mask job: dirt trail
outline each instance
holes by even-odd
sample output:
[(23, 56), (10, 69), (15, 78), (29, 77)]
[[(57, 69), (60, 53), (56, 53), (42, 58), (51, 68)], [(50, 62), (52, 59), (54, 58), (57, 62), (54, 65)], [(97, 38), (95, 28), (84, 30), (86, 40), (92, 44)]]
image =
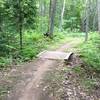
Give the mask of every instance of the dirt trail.
[[(11, 75), (15, 75), (15, 77), (17, 72), (17, 77), (18, 77), (20, 78), (16, 81), (18, 81), (16, 85), (16, 87), (15, 85), (13, 89), (9, 94), (7, 100), (53, 100), (55, 99), (48, 96), (48, 95), (44, 93), (42, 88), (40, 87), (39, 87), (42, 81), (43, 77), (43, 75), (49, 70), (53, 68), (51, 67), (56, 67), (59, 62), (54, 60), (42, 59), (36, 59), (36, 60), (27, 64), (23, 65), (23, 67), (21, 67), (19, 71), (16, 72), (16, 70), (13, 70), (11, 74)], [(74, 40), (70, 42), (63, 45), (56, 50), (57, 51), (66, 51), (66, 50), (71, 48), (79, 44), (80, 43), (80, 39), (74, 39)]]

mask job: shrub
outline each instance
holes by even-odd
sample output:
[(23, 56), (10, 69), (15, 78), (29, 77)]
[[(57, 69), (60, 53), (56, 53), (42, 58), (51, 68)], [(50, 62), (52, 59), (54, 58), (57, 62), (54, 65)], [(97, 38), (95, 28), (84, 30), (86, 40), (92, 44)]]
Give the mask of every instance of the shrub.
[(82, 45), (81, 45), (80, 49), (81, 47), (80, 51), (84, 61), (88, 67), (90, 69), (96, 71), (100, 71), (100, 38), (98, 34), (96, 33), (91, 33), (89, 41), (86, 43), (85, 43)]

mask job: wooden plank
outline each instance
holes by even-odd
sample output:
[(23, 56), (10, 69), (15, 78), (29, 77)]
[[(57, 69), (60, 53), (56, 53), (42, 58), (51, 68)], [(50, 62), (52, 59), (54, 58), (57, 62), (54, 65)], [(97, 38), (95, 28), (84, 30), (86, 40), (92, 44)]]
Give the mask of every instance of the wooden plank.
[(64, 59), (66, 61), (70, 59), (70, 57), (74, 54), (71, 52), (70, 51)]
[(71, 52), (68, 53), (55, 51), (45, 51), (41, 52), (38, 56), (37, 54), (37, 57), (46, 59), (59, 60), (68, 60), (69, 58), (73, 53)]

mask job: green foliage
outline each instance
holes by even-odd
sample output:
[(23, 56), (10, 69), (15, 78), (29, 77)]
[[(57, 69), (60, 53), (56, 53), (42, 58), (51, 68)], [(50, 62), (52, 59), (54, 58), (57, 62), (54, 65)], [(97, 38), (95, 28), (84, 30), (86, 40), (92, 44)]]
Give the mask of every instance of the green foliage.
[[(9, 53), (8, 55), (6, 50), (5, 53), (6, 53), (4, 57), (2, 56), (1, 55), (0, 62), (0, 66), (3, 67), (7, 67), (5, 66), (13, 63), (16, 64), (21, 62), (28, 61), (36, 57), (37, 54), (41, 51), (45, 49), (50, 48), (50, 46), (53, 47), (52, 43), (53, 44), (57, 44), (62, 40), (64, 39), (66, 35), (65, 35), (62, 33), (55, 33), (53, 39), (47, 38), (46, 38), (41, 34), (35, 31), (31, 30), (30, 31), (26, 31), (23, 36), (24, 46), (23, 44), (23, 48), (20, 52), (18, 45), (17, 44), (13, 46), (8, 45), (7, 47), (10, 49), (9, 52)], [(19, 37), (17, 35), (17, 41)], [(56, 46), (57, 45), (54, 45), (54, 49)], [(3, 54), (4, 56), (4, 51)]]
[(42, 50), (48, 48), (48, 46), (51, 46), (49, 45), (54, 44), (60, 41), (65, 38), (65, 35), (60, 33), (58, 33), (56, 35), (56, 32), (53, 39), (47, 38), (46, 38), (42, 35), (36, 32), (34, 33), (31, 32), (33, 31), (30, 32), (26, 32), (24, 36), (25, 43), (24, 44), (23, 51), (22, 49), (21, 55), (24, 61), (32, 59), (35, 57), (36, 57), (37, 54)]
[(12, 59), (10, 58), (4, 57), (0, 57), (0, 69), (6, 67), (6, 65), (10, 65), (8, 64), (12, 63)]
[(22, 1), (18, 0), (17, 1), (15, 0), (9, 0), (5, 1), (4, 7), (6, 8), (4, 8), (6, 12), (6, 17), (8, 18), (9, 24), (11, 21), (10, 27), (16, 27), (14, 29), (18, 31), (18, 26), (21, 22), (22, 23), (24, 28), (34, 28), (35, 24), (36, 14), (36, 8), (37, 10), (36, 5), (36, 1), (32, 0), (20, 0)]
[(15, 49), (14, 45), (12, 44), (14, 44), (16, 39), (13, 35), (14, 34), (12, 34), (8, 32), (4, 33), (5, 32), (0, 32), (0, 56), (6, 56), (7, 55)]
[(23, 35), (24, 31), (31, 29), (35, 29), (36, 25), (36, 21), (37, 17), (36, 18), (37, 13), (37, 9), (36, 2), (35, 0), (20, 0), (22, 1), (18, 0), (0, 0), (0, 56), (4, 56), (8, 55), (8, 56), (15, 52), (17, 50), (18, 50), (19, 39), (18, 35), (20, 32), (20, 30)]
[(82, 1), (80, 0), (75, 0), (77, 1), (69, 0), (71, 1), (67, 0), (68, 2), (66, 5), (66, 7), (64, 19), (65, 19), (64, 22), (64, 29), (68, 28), (72, 31), (76, 29), (79, 30), (80, 30), (81, 24), (80, 26), (81, 20), (81, 14), (83, 9), (83, 5), (84, 6)]
[(87, 65), (89, 69), (96, 71), (100, 71), (100, 38), (98, 34), (96, 33), (91, 33), (90, 39), (87, 43), (83, 44), (80, 48), (81, 48), (81, 53), (83, 57), (83, 59), (86, 64), (86, 67)]

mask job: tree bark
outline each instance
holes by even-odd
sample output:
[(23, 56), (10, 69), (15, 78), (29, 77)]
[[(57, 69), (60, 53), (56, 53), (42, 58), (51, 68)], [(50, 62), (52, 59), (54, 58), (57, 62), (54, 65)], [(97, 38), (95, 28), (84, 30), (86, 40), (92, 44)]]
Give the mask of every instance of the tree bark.
[(21, 1), (19, 0), (19, 5), (18, 3), (19, 7), (19, 23), (18, 21), (19, 25), (19, 30), (20, 42), (20, 50), (22, 50), (23, 42), (23, 37), (22, 33), (23, 27), (23, 17), (21, 5)]
[(98, 14), (98, 30), (100, 34), (100, 0), (97, 0), (97, 4)]
[(60, 31), (62, 31), (63, 19), (65, 8), (65, 0), (63, 0), (63, 4), (61, 14), (60, 22), (60, 26), (59, 27)]
[(85, 18), (86, 22), (85, 26), (86, 24), (85, 29), (85, 33), (86, 33), (85, 37), (85, 41), (89, 40), (88, 39), (89, 26), (89, 2), (90, 1), (86, 0), (86, 20)]
[(54, 22), (56, 9), (56, 1), (58, 0), (50, 0), (49, 15), (49, 21), (48, 30), (46, 34), (47, 36), (52, 37), (54, 29)]

